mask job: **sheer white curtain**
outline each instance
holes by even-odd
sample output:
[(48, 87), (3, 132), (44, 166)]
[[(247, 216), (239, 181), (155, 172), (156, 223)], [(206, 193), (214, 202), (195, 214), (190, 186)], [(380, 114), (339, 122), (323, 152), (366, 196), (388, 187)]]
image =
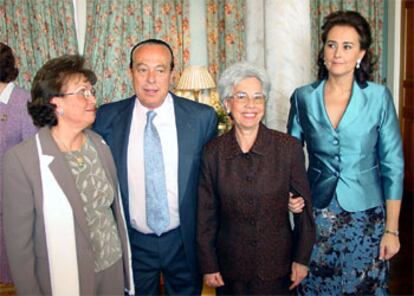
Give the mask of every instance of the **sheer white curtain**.
[(308, 0), (247, 0), (246, 37), (246, 48), (247, 60), (267, 69), (273, 85), (267, 105), (267, 111), (265, 122), (268, 127), (282, 131), (286, 131), (286, 124), (290, 105), (289, 98), (295, 88), (312, 81), (311, 70), (310, 8)]

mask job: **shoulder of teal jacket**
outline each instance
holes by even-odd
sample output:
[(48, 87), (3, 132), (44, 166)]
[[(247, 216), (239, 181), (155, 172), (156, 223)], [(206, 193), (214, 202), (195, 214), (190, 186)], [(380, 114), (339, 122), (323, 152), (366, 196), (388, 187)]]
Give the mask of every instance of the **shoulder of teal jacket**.
[(366, 87), (360, 87), (361, 91), (368, 94), (372, 97), (377, 98), (382, 97), (386, 99), (388, 98), (392, 98), (391, 94), (388, 88), (385, 86), (384, 85), (372, 82), (366, 82)]
[(306, 98), (313, 93), (316, 92), (320, 91), (323, 87), (324, 83), (324, 80), (319, 80), (312, 83), (296, 88), (292, 96), (296, 96), (294, 97), (299, 100), (303, 98)]
[(391, 93), (389, 89), (385, 86), (377, 83), (371, 82), (366, 82), (364, 87), (360, 87), (359, 91), (373, 107), (375, 106), (381, 109), (387, 109), (391, 107), (394, 108), (394, 101)]

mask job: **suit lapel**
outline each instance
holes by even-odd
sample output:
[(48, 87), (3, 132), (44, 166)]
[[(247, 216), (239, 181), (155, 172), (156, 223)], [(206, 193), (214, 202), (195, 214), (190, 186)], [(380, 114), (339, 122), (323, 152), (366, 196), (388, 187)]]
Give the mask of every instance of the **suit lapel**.
[(324, 100), (324, 91), (326, 80), (321, 80), (323, 81), (316, 82), (312, 85), (314, 88), (311, 95), (312, 95), (313, 99), (308, 100), (310, 105), (309, 107), (311, 111), (307, 113), (312, 117), (313, 121), (318, 122), (319, 128), (324, 128), (333, 129), (330, 121), (326, 111)]
[[(39, 137), (44, 155), (52, 156), (53, 159), (49, 166), (51, 172), (70, 203), (76, 223), (87, 238), (89, 238), (89, 228), (87, 224), (86, 217), (83, 208), (83, 203), (72, 174), (64, 156), (53, 139), (49, 127), (44, 127), (39, 132)], [(43, 190), (47, 190), (44, 187)]]
[[(118, 174), (118, 178), (122, 192), (123, 202), (127, 210), (129, 208), (128, 195), (128, 179), (127, 160), (129, 140), (129, 135), (131, 126), (132, 118), (136, 97), (135, 96), (129, 100), (130, 102), (127, 107), (120, 112), (117, 117), (113, 122), (113, 126), (116, 127), (116, 133), (114, 130), (112, 133), (113, 140), (109, 144), (111, 148), (115, 162), (118, 166), (117, 165)], [(128, 213), (125, 214), (129, 215)]]
[(182, 201), (186, 188), (193, 159), (191, 157), (193, 153), (192, 148), (193, 146), (192, 141), (194, 141), (195, 128), (192, 122), (193, 122), (191, 114), (185, 111), (181, 102), (175, 98), (173, 94), (174, 103), (174, 107), (176, 126), (177, 131), (178, 153), (178, 179), (179, 201), (180, 203)]

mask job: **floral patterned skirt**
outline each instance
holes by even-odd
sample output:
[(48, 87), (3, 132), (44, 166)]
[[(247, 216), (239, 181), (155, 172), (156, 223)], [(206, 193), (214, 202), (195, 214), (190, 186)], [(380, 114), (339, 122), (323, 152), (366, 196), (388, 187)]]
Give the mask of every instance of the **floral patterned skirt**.
[(317, 228), (317, 239), (313, 249), (309, 268), (309, 275), (302, 282), (298, 289), (298, 295), (387, 295), (388, 261), (378, 260), (380, 241), (384, 231), (385, 209), (383, 205), (360, 212), (347, 212), (340, 207), (335, 196), (327, 208), (321, 209), (314, 209), (314, 215)]

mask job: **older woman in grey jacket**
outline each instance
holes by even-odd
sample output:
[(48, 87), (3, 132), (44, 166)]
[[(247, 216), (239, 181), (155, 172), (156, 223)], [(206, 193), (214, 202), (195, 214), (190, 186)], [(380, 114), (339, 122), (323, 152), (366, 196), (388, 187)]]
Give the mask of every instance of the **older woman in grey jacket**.
[(56, 58), (49, 61), (37, 72), (32, 87), (32, 101), (29, 105), (29, 112), (35, 124), (41, 128), (34, 137), (16, 146), (7, 152), (4, 159), (4, 222), (6, 247), (13, 280), (19, 295), (123, 295), (125, 288), (130, 294), (134, 293), (130, 262), (130, 252), (121, 202), (117, 191), (118, 187), (115, 168), (109, 148), (99, 136), (87, 128), (95, 119), (96, 103), (94, 90), (92, 86), (96, 81), (96, 75), (90, 70), (85, 68), (83, 58), (75, 55)]

